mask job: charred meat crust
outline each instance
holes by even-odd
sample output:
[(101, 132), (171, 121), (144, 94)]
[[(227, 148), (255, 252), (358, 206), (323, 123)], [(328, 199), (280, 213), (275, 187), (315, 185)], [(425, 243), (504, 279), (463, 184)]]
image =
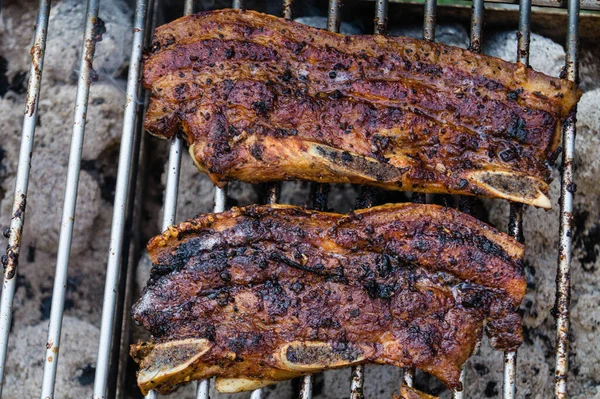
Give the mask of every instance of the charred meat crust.
[[(581, 93), (572, 82), (550, 77), (514, 63), (444, 45), (402, 37), (344, 36), (251, 11), (219, 10), (185, 17), (156, 29), (152, 45), (144, 57), (144, 85), (153, 92), (145, 123), (148, 132), (166, 138), (183, 129), (196, 165), (219, 186), (232, 179), (255, 182), (298, 179), (325, 182), (347, 182), (373, 185), (390, 189), (497, 197), (549, 208), (548, 189), (551, 164), (559, 142), (561, 124), (576, 103)], [(335, 149), (327, 156), (319, 155), (320, 147)], [(353, 160), (344, 164), (344, 154)]]
[[(516, 349), (522, 341), (520, 317), (516, 311), (524, 295), (526, 285), (522, 268), (523, 246), (508, 236), (460, 212), (434, 205), (400, 204), (382, 206), (343, 215), (310, 211), (290, 206), (251, 206), (217, 214), (206, 214), (169, 229), (149, 242), (148, 251), (154, 266), (151, 279), (133, 310), (133, 317), (153, 334), (152, 343), (133, 345), (132, 353), (140, 365), (139, 383), (142, 390), (156, 389), (166, 393), (185, 381), (216, 376), (241, 390), (314, 371), (360, 363), (392, 364), (400, 367), (415, 366), (437, 376), (449, 386), (459, 387), (460, 367), (470, 355), (485, 328), (493, 346), (503, 350)], [(173, 355), (173, 345), (180, 348), (180, 359)]]

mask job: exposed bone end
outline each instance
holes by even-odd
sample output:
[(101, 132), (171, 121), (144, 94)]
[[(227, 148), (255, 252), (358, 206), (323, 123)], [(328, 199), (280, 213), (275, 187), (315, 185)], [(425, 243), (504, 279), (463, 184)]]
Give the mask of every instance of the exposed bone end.
[(361, 345), (353, 345), (347, 344), (335, 346), (332, 344), (324, 342), (309, 342), (296, 341), (286, 344), (280, 347), (275, 356), (283, 369), (307, 373), (314, 371), (322, 371), (323, 369), (343, 367), (359, 363), (372, 354), (373, 350), (367, 346)]
[(207, 339), (187, 339), (161, 344), (145, 344), (133, 345), (131, 349), (131, 354), (140, 363), (140, 369), (137, 376), (138, 385), (144, 396), (151, 390), (160, 386), (160, 390), (170, 391), (169, 387), (173, 387), (183, 382), (189, 381), (194, 371), (193, 364), (210, 349), (211, 345)]
[(536, 177), (505, 171), (491, 171), (484, 170), (470, 173), (468, 179), (476, 185), (488, 192), (493, 196), (527, 204), (546, 209), (551, 209), (551, 205), (550, 200), (547, 195), (548, 189), (548, 185)]
[(333, 172), (341, 176), (345, 176), (360, 177), (365, 183), (374, 182), (394, 182), (401, 181), (404, 170), (395, 166), (381, 162), (373, 158), (360, 155), (353, 152), (345, 151), (325, 145), (319, 144), (311, 144), (308, 149), (308, 154), (315, 158)]
[(218, 392), (225, 393), (235, 393), (239, 392), (250, 391), (264, 387), (278, 382), (279, 381), (267, 380), (263, 380), (243, 378), (215, 378), (215, 388)]
[(400, 392), (400, 396), (394, 397), (394, 399), (439, 399), (439, 397), (426, 394), (417, 390), (413, 388), (407, 387), (406, 385), (402, 385)]

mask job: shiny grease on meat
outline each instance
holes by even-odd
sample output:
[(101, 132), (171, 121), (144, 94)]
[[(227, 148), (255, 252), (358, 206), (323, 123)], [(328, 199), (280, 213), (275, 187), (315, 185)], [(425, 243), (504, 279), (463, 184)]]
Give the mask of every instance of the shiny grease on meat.
[(280, 205), (236, 208), (224, 213), (202, 215), (169, 229), (149, 242), (148, 251), (154, 265), (150, 281), (133, 310), (134, 319), (152, 333), (152, 341), (133, 345), (131, 353), (139, 364), (138, 383), (143, 393), (153, 389), (166, 394), (186, 381), (216, 377), (217, 390), (228, 392), (252, 389), (312, 372), (362, 363), (390, 364), (400, 367), (415, 366), (438, 377), (450, 387), (459, 387), (460, 367), (472, 353), (484, 330), (496, 349), (515, 350), (522, 341), (521, 320), (516, 310), (524, 296), (526, 284), (522, 268), (523, 245), (464, 213), (434, 205), (399, 204), (381, 206), (344, 215), (305, 210), (297, 207)]
[(296, 179), (322, 182), (367, 184), (388, 189), (498, 197), (550, 209), (548, 184), (560, 137), (561, 125), (581, 95), (573, 82), (549, 77), (522, 65), (440, 44), (401, 37), (368, 36), (343, 36), (252, 11), (222, 10), (187, 16), (158, 28), (144, 60), (144, 84), (152, 93), (144, 127), (155, 136), (170, 137), (182, 128), (196, 166), (220, 186), (233, 179), (254, 183)]

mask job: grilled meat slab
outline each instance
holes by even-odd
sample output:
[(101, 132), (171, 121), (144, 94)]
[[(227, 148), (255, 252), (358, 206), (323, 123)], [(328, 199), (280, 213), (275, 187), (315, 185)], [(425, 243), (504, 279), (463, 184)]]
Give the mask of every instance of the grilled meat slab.
[(295, 179), (335, 183), (357, 183), (398, 190), (498, 197), (550, 209), (548, 190), (550, 167), (557, 153), (562, 122), (575, 105), (581, 93), (572, 82), (540, 74), (524, 66), (441, 44), (401, 37), (365, 36), (344, 36), (251, 11), (223, 10), (187, 16), (158, 28), (144, 60), (144, 86), (152, 91), (144, 128), (154, 135), (169, 138), (182, 129), (197, 167), (221, 187), (231, 178), (253, 183)]
[(400, 204), (381, 206), (344, 215), (305, 210), (297, 207), (279, 205), (236, 208), (224, 213), (203, 215), (169, 229), (149, 242), (148, 249), (153, 265), (152, 277), (133, 310), (134, 319), (152, 333), (152, 342), (133, 344), (131, 353), (139, 364), (138, 383), (143, 393), (153, 389), (166, 394), (186, 381), (217, 376), (217, 389), (226, 392), (254, 389), (278, 381), (321, 370), (363, 363), (389, 364), (404, 367), (414, 366), (435, 375), (450, 387), (459, 387), (460, 366), (467, 360), (485, 329), (494, 347), (506, 350), (518, 348), (522, 340), (521, 320), (516, 311), (525, 293), (526, 285), (522, 268), (523, 246), (508, 236), (463, 213), (435, 205)]

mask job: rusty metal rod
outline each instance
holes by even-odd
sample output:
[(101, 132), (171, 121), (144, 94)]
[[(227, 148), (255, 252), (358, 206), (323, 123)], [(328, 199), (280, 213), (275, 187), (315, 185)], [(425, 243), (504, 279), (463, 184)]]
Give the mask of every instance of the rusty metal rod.
[(531, 21), (531, 0), (520, 0), (519, 13), (518, 43), (518, 51), (517, 60), (525, 65), (529, 65), (529, 49), (530, 45)]
[[(529, 53), (531, 25), (531, 0), (520, 0), (519, 15), (518, 39), (517, 60), (525, 65), (529, 65)], [(512, 352), (505, 352), (504, 356), (503, 389), (503, 399), (515, 399), (516, 395), (517, 355), (516, 351)], [(511, 236), (520, 242), (524, 242), (524, 238), (522, 229), (523, 205), (516, 203), (511, 203), (508, 231)]]
[(437, 10), (437, 0), (425, 0), (424, 20), (423, 29), (423, 40), (434, 41), (435, 39), (436, 16)]
[(293, 0), (283, 0), (282, 8), (282, 14), (285, 19), (292, 19), (293, 13)]
[(95, 377), (93, 399), (105, 399), (110, 359), (111, 345), (115, 323), (114, 319), (122, 256), (129, 183), (131, 162), (133, 154), (136, 115), (138, 108), (136, 100), (141, 69), (141, 59), (146, 17), (146, 0), (138, 0), (136, 4), (131, 57), (127, 88), (127, 100), (125, 108), (122, 137), (119, 157), (116, 188), (105, 281), (101, 326)]
[[(340, 14), (341, 0), (330, 0), (329, 2), (327, 24), (327, 30), (334, 32), (339, 32), (340, 22)], [(330, 186), (327, 184), (317, 184), (314, 190), (312, 197), (313, 207), (318, 210), (323, 211), (327, 211), (327, 202)], [(312, 399), (312, 389), (313, 379), (312, 375), (307, 375), (303, 377), (301, 384), (300, 397), (302, 399)]]
[[(362, 365), (352, 366), (351, 375), (351, 399), (364, 399), (364, 366)], [(388, 14), (388, 0), (377, 0), (376, 2), (374, 23), (375, 29), (375, 34), (385, 34), (387, 30)], [(360, 197), (357, 202), (361, 207), (366, 208), (373, 206), (373, 194), (372, 189), (365, 186), (362, 186)]]
[(375, 15), (374, 21), (375, 29), (375, 34), (385, 34), (387, 30), (388, 14), (388, 0), (376, 0)]
[[(471, 30), (469, 50), (477, 53), (481, 52), (481, 45), (483, 29), (484, 0), (473, 0), (472, 5)], [(464, 366), (460, 375), (460, 381), (462, 386), (462, 390), (453, 389), (452, 394), (452, 399), (463, 399), (465, 396), (465, 384), (466, 374)], [(460, 202), (460, 207), (464, 209), (472, 209), (472, 201), (468, 199)]]
[(15, 191), (10, 226), (4, 233), (8, 239), (7, 252), (2, 258), (4, 268), (2, 292), (0, 302), (0, 398), (2, 393), (9, 335), (12, 321), (12, 307), (16, 286), (16, 277), (26, 206), (26, 202), (38, 108), (48, 25), (51, 0), (40, 0), (39, 5), (33, 42), (31, 52), (32, 62), (30, 67), (27, 93), (25, 114), (23, 124), (15, 187)]
[(483, 28), (484, 20), (484, 0), (473, 0), (472, 5), (471, 31), (470, 36), (470, 45), (469, 49), (474, 52), (479, 53), (481, 52), (481, 44)]
[[(555, 395), (555, 399), (567, 399), (568, 358), (570, 287), (570, 269), (572, 253), (573, 211), (573, 196), (576, 188), (573, 177), (574, 168), (573, 164), (576, 127), (576, 110), (574, 110), (565, 123), (563, 131), (563, 148), (560, 205), (560, 226), (559, 233), (560, 241), (558, 259), (558, 268), (556, 280), (557, 286), (557, 295), (555, 307), (557, 316), (556, 337)], [(576, 82), (578, 75), (578, 56), (579, 34), (578, 35), (580, 5), (578, 0), (569, 0), (568, 7), (568, 18), (565, 73), (567, 79)]]
[(409, 387), (414, 387), (415, 372), (415, 368), (406, 368), (408, 369), (404, 369), (403, 376), (403, 384), (404, 384)]
[(53, 399), (59, 353), (64, 306), (73, 229), (75, 221), (75, 214), (85, 129), (90, 86), (92, 79), (92, 62), (96, 48), (97, 35), (103, 33), (97, 31), (99, 7), (99, 0), (87, 0), (86, 19), (82, 44), (82, 49), (78, 82), (75, 105), (73, 126), (69, 157), (64, 200), (55, 272), (48, 334), (43, 361), (44, 367), (41, 391), (41, 399)]

